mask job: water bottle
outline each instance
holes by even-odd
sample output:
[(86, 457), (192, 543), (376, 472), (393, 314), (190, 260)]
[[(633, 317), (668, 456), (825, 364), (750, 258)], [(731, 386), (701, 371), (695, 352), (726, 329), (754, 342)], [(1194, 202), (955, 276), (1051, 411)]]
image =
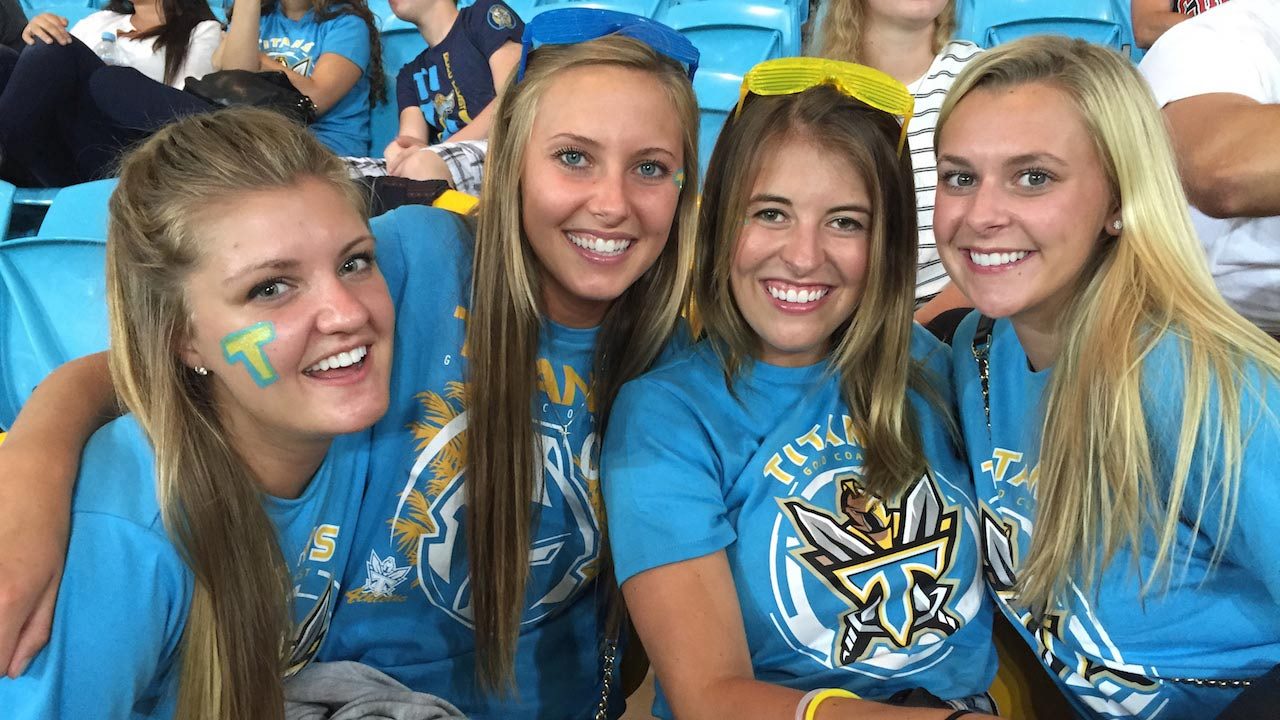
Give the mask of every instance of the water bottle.
[(106, 65), (116, 65), (116, 35), (111, 32), (103, 32), (101, 36), (101, 40), (94, 46), (93, 50)]

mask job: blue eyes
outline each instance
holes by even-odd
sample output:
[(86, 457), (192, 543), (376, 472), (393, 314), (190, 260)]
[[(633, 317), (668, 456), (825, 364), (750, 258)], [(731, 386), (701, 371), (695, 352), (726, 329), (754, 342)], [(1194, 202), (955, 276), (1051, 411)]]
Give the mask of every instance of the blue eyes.
[(573, 150), (561, 150), (556, 153), (556, 157), (564, 164), (570, 167), (578, 168), (585, 165), (585, 156), (581, 152)]
[[(246, 295), (246, 300), (253, 301), (269, 301), (274, 300), (290, 292), (294, 288), (290, 278), (276, 277), (264, 281), (253, 286)], [(367, 273), (375, 266), (376, 262), (373, 253), (367, 252), (356, 254), (346, 259), (339, 267), (337, 273), (339, 277), (343, 277)]]
[[(567, 147), (558, 150), (553, 153), (553, 157), (567, 169), (576, 171), (588, 169), (592, 163), (586, 152), (575, 148)], [(633, 172), (640, 177), (647, 180), (661, 180), (667, 178), (670, 174), (669, 168), (663, 163), (652, 160), (646, 160), (638, 163), (634, 166)]]

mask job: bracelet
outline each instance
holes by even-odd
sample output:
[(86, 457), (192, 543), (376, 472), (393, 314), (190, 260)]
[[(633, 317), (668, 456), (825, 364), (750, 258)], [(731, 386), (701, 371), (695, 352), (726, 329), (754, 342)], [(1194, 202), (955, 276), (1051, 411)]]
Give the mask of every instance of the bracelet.
[(805, 714), (810, 704), (819, 693), (822, 692), (822, 688), (808, 691), (800, 700), (796, 707), (795, 720), (805, 720)]
[(976, 714), (975, 711), (967, 709), (962, 709), (954, 711), (943, 720), (957, 720), (963, 716)]
[(797, 716), (804, 707), (803, 720), (814, 720), (821, 704), (825, 701), (832, 698), (855, 699), (860, 699), (858, 695), (843, 689), (833, 688), (812, 691), (803, 698), (797, 709)]

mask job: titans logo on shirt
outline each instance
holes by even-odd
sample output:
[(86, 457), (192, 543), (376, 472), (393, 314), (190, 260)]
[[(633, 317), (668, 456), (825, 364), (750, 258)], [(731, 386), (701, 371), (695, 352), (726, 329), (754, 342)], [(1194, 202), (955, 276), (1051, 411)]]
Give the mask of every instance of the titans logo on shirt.
[(261, 50), (285, 68), (309, 77), (311, 73), (313, 59), (311, 53), (315, 42), (301, 40), (291, 41), (290, 39), (277, 37), (260, 40)]
[(839, 501), (839, 511), (832, 513), (794, 498), (780, 501), (804, 545), (790, 553), (849, 606), (849, 612), (844, 615), (832, 654), (839, 665), (850, 665), (866, 658), (876, 647), (887, 642), (895, 649), (909, 647), (920, 632), (935, 632), (945, 636), (957, 630), (961, 621), (948, 609), (954, 588), (943, 579), (953, 560), (959, 524), (959, 510), (946, 507), (938, 490), (926, 476), (914, 484), (899, 507), (893, 508), (865, 490), (858, 475), (852, 473), (835, 478)]
[(499, 3), (490, 7), (487, 16), (487, 20), (490, 26), (495, 30), (509, 30), (515, 27), (515, 19), (510, 9)]
[[(980, 462), (979, 468), (996, 489), (1000, 502), (982, 503), (981, 524), (985, 573), (1003, 606), (1034, 640), (1042, 660), (1046, 666), (1079, 694), (1086, 705), (1105, 716), (1154, 717), (1159, 711), (1160, 684), (1147, 677), (1150, 670), (1127, 662), (1092, 607), (1093, 598), (1071, 581), (1067, 589), (1071, 604), (1055, 608), (1038, 621), (1026, 608), (1015, 607), (1017, 571), (1032, 534), (1038, 469), (1024, 453), (996, 447), (990, 459)], [(1081, 654), (1074, 648), (1093, 648), (1101, 657), (1095, 658)]]
[[(347, 594), (348, 602), (403, 602), (403, 592), (421, 592), (429, 602), (460, 623), (470, 626), (473, 621), (466, 550), (464, 478), (466, 450), (465, 382), (448, 382), (444, 393), (424, 392), (416, 396), (422, 407), (422, 418), (410, 426), (416, 440), (417, 455), (394, 516), (387, 522), (398, 553), (403, 554), (406, 563), (401, 566), (395, 556), (380, 557), (374, 552), (365, 563), (366, 574), (361, 586)], [(572, 596), (595, 575), (601, 535), (596, 517), (601, 515), (597, 456), (599, 448), (586, 407), (585, 394), (576, 394), (573, 388), (586, 386), (567, 377), (563, 397), (555, 378), (543, 377), (547, 405), (556, 405), (555, 412), (545, 412), (539, 430), (544, 473), (534, 494), (536, 523), (529, 561), (531, 567), (524, 623), (539, 622)], [(572, 524), (552, 523), (545, 518), (571, 517)]]

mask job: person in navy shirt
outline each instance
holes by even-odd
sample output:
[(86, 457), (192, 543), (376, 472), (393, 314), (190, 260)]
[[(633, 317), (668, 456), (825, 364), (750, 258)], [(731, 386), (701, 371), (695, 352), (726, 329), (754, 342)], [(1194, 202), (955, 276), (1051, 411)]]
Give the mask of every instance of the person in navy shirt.
[(957, 398), (978, 494), (987, 579), (999, 605), (1083, 718), (1211, 719), (1280, 661), (1280, 560), (1273, 543), (1280, 506), (1280, 345), (1232, 309), (1216, 290), (1193, 229), (1165, 125), (1146, 85), (1131, 63), (1103, 48), (1064, 38), (1039, 37), (1003, 45), (979, 57), (962, 73), (943, 107), (939, 125), (940, 179), (935, 219), (939, 247), (950, 276), (977, 308), (959, 327), (953, 345)]
[[(823, 717), (977, 718), (993, 709), (986, 692), (997, 669), (991, 634), (992, 609), (983, 584), (972, 483), (949, 426), (949, 351), (912, 321), (916, 261), (914, 189), (910, 159), (898, 150), (905, 120), (872, 108), (828, 83), (793, 94), (767, 97), (750, 93), (723, 130), (710, 163), (702, 203), (694, 302), (708, 338), (622, 388), (611, 414), (601, 464), (616, 576), (661, 685), (653, 710), (658, 717), (808, 718), (822, 705)], [(883, 96), (896, 89), (909, 120), (910, 94), (900, 83), (870, 68), (832, 61), (783, 59), (844, 80), (874, 72)], [(771, 61), (747, 73), (746, 89)]]
[(494, 110), (490, 105), (515, 68), (520, 58), (520, 43), (524, 25), (518, 14), (501, 0), (481, 0), (459, 11), (453, 0), (398, 0), (392, 7), (398, 18), (415, 23), (429, 46), (399, 70), (396, 81), (396, 97), (400, 122), (398, 136), (384, 151), (390, 174), (415, 178), (423, 147), (445, 141), (486, 140), (493, 121)]

